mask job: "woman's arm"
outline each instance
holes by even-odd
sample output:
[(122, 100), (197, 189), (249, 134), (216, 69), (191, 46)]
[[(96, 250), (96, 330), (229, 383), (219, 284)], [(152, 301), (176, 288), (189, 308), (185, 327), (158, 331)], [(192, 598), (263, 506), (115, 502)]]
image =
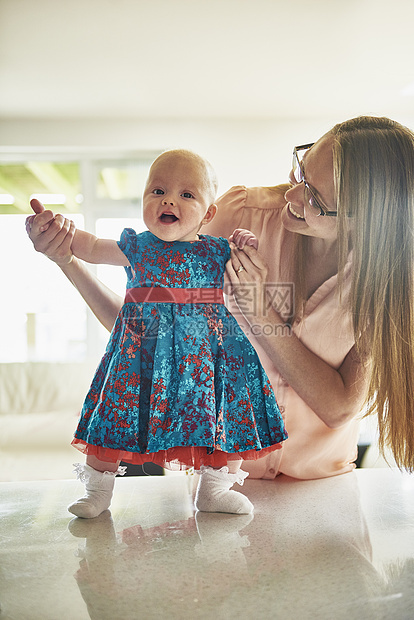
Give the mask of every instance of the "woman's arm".
[(43, 205), (37, 200), (32, 206), (36, 214), (27, 218), (26, 226), (27, 232), (36, 250), (44, 254), (58, 265), (66, 276), (79, 292), (97, 318), (107, 329), (111, 330), (123, 302), (122, 298), (109, 289), (92, 274), (83, 263), (73, 256), (71, 246), (75, 230), (73, 223), (60, 216), (53, 218), (53, 214), (49, 211), (45, 211)]
[(107, 287), (93, 274), (88, 269), (84, 263), (74, 257), (70, 263), (66, 265), (60, 265), (62, 271), (71, 282), (81, 295), (96, 317), (107, 330), (111, 331), (124, 300)]
[[(228, 265), (227, 271), (236, 300), (239, 298), (243, 305), (240, 309), (253, 330), (254, 335), (280, 373), (294, 390), (330, 429), (340, 427), (360, 412), (365, 400), (368, 375), (367, 367), (358, 357), (354, 348), (349, 352), (340, 368), (336, 370), (307, 348), (293, 332), (286, 334), (286, 325), (267, 297), (265, 284), (267, 275), (267, 267), (259, 253), (252, 247), (246, 245), (242, 251), (232, 246), (232, 259)], [(256, 286), (259, 292), (255, 299), (255, 306), (247, 309), (246, 302), (249, 296), (252, 300), (252, 283)], [(240, 266), (244, 268), (241, 272), (237, 271)], [(273, 326), (272, 330), (268, 329), (269, 324)]]

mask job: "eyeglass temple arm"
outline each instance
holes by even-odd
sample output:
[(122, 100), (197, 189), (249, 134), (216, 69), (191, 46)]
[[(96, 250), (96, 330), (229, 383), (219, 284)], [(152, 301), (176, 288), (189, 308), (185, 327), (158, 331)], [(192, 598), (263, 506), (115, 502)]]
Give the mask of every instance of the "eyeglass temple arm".
[(308, 144), (297, 146), (293, 149), (297, 151), (300, 150), (304, 150), (309, 148), (313, 146), (316, 143), (310, 143)]

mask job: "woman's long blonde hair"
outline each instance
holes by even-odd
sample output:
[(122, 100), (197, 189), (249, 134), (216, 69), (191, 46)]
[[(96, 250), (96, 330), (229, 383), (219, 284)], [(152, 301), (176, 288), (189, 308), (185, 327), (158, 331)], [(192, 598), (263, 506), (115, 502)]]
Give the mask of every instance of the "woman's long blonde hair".
[(343, 270), (349, 251), (349, 239), (352, 246), (352, 278), (350, 301), (356, 346), (362, 359), (370, 359), (371, 374), (367, 397), (367, 414), (376, 413), (378, 420), (380, 449), (390, 448), (399, 467), (414, 471), (414, 134), (409, 129), (387, 118), (359, 117), (337, 125), (330, 132), (333, 136), (334, 175), (338, 213), (339, 274)]
[[(352, 315), (356, 349), (361, 359), (369, 363), (370, 379), (366, 401), (367, 415), (376, 413), (378, 421), (380, 449), (390, 448), (399, 467), (414, 471), (414, 133), (400, 124), (387, 118), (362, 116), (338, 124), (328, 133), (334, 137), (333, 153), (334, 177), (338, 214), (338, 276), (339, 289), (343, 280), (345, 265), (352, 247), (352, 278), (349, 302)], [(297, 234), (294, 251), (294, 279), (296, 284), (295, 317), (300, 320), (306, 300), (305, 269), (309, 237)]]

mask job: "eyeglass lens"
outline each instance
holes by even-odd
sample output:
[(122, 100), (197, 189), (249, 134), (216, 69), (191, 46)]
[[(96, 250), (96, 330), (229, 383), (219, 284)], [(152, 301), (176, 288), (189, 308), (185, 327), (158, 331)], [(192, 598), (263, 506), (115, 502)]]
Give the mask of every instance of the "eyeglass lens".
[[(305, 198), (311, 207), (319, 210), (318, 215), (334, 216), (338, 215), (337, 211), (329, 210), (326, 206), (322, 206), (323, 203), (316, 197), (315, 192), (305, 179), (302, 161), (304, 154), (314, 144), (310, 144), (299, 147), (295, 147), (293, 153), (293, 161), (292, 170), (294, 178), (298, 184), (302, 182), (304, 183)], [(348, 215), (352, 215), (350, 212)]]
[(300, 163), (303, 155), (303, 151), (302, 151), (300, 156), (299, 153), (295, 148), (293, 155), (293, 166), (292, 164), (294, 178), (299, 184), (304, 178), (303, 172), (302, 170), (301, 163)]
[(293, 154), (293, 174), (296, 181), (298, 183), (304, 182), (305, 188), (305, 197), (308, 203), (313, 207), (319, 209), (323, 214), (323, 211), (305, 179), (302, 166), (302, 161), (304, 153), (313, 145), (308, 145), (305, 147), (299, 148), (295, 148)]

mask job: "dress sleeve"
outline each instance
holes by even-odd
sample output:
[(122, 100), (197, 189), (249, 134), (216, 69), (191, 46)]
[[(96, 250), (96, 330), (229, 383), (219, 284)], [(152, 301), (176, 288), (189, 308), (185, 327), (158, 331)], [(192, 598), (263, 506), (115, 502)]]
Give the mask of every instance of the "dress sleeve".
[(231, 254), (230, 245), (227, 239), (223, 237), (220, 237), (219, 240), (224, 250), (224, 260), (226, 264), (229, 259), (230, 259)]
[(121, 234), (120, 240), (117, 242), (119, 247), (129, 260), (132, 265), (131, 260), (136, 251), (138, 242), (138, 237), (136, 233), (133, 229), (129, 228), (125, 228)]
[(244, 186), (235, 186), (222, 195), (216, 202), (218, 208), (215, 216), (211, 222), (203, 227), (201, 231), (204, 234), (210, 235), (218, 237), (222, 236), (228, 238), (236, 228), (240, 228), (247, 197), (247, 188)]

